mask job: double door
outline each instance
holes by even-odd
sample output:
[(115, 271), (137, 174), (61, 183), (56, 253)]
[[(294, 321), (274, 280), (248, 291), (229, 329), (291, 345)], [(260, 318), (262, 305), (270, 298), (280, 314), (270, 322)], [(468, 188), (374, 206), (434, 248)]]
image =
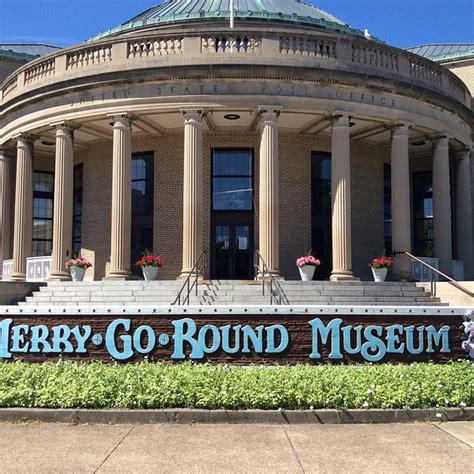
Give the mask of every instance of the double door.
[(246, 280), (253, 279), (254, 275), (253, 264), (253, 250), (254, 246), (253, 237), (253, 218), (252, 213), (225, 213), (214, 217), (212, 225), (211, 246), (211, 276), (213, 279), (232, 280)]

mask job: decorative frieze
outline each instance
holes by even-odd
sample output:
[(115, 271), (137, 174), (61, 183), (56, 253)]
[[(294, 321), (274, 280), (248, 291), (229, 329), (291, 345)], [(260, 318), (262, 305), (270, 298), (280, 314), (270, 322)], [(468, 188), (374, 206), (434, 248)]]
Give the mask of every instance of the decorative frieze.
[(112, 61), (112, 49), (111, 45), (102, 45), (92, 48), (86, 48), (75, 51), (67, 55), (67, 69), (77, 69), (93, 65), (106, 63)]
[(55, 72), (55, 58), (47, 59), (47, 60), (36, 63), (30, 67), (25, 70), (25, 85), (28, 85), (41, 79), (53, 75)]
[(372, 66), (393, 71), (399, 71), (399, 67), (398, 54), (386, 49), (373, 45), (368, 46), (356, 43), (352, 45), (352, 62), (358, 64), (369, 66)]
[(137, 58), (153, 56), (163, 56), (181, 54), (183, 53), (183, 38), (165, 38), (147, 39), (136, 41), (128, 42), (128, 58)]
[(292, 55), (311, 56), (323, 58), (330, 58), (334, 59), (337, 57), (336, 52), (336, 42), (324, 39), (305, 37), (284, 36), (286, 37), (280, 37), (280, 52), (283, 54)]
[(262, 38), (260, 37), (247, 35), (241, 34), (243, 35), (221, 36), (207, 36), (201, 38), (202, 53), (240, 53), (261, 54)]

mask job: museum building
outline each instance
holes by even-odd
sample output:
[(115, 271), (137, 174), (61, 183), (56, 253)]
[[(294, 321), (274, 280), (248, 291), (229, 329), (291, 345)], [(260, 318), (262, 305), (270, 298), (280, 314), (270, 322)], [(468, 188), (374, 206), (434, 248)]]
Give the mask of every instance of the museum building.
[[(137, 272), (134, 263), (147, 248), (166, 260), (158, 278), (173, 279), (187, 276), (203, 251), (209, 258), (205, 278), (247, 280), (254, 277), (254, 253), (258, 250), (270, 273), (288, 279), (298, 278), (295, 259), (311, 250), (322, 262), (314, 278), (336, 280), (371, 279), (368, 263), (376, 256), (404, 250), (429, 260), (443, 272), (461, 279), (474, 279), (472, 157), (473, 118), (469, 88), (447, 68), (417, 54), (391, 46), (313, 6), (294, 0), (234, 0), (235, 13), (231, 16), (228, 0), (216, 3), (209, 0), (173, 0), (162, 3), (78, 46), (58, 50), (22, 65), (6, 78), (0, 90), (0, 261), (4, 280), (70, 279), (63, 262), (79, 251), (93, 262), (87, 279), (125, 279)], [(392, 278), (412, 278), (412, 262), (404, 255), (396, 256)]]

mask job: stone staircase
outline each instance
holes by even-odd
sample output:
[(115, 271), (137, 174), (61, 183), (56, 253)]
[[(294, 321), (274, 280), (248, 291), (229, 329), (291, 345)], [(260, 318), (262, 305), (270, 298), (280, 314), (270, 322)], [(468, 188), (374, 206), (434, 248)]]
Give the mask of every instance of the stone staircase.
[[(49, 282), (19, 305), (85, 305), (90, 306), (107, 305), (111, 306), (134, 305), (168, 305), (172, 303), (183, 283), (179, 281), (158, 281), (146, 282), (141, 280), (129, 281), (103, 281), (89, 282)], [(300, 305), (355, 305), (410, 306), (443, 305), (438, 298), (432, 298), (428, 292), (412, 283), (387, 282), (383, 283), (365, 282), (338, 282), (316, 281), (312, 282), (290, 281), (280, 281), (279, 284), (287, 304)], [(190, 299), (190, 304), (203, 305), (265, 305), (271, 302), (268, 287), (265, 296), (262, 293), (262, 283), (254, 281), (233, 281), (214, 280), (200, 282), (197, 296), (193, 293)]]

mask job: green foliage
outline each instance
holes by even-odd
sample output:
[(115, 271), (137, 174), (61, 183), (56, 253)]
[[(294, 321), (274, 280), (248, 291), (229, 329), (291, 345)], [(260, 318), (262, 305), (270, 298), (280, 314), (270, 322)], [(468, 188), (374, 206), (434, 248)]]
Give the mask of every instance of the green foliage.
[(473, 366), (468, 362), (454, 362), (444, 365), (423, 363), (404, 365), (308, 366), (254, 366), (247, 368), (234, 366), (188, 363), (148, 363), (128, 364), (80, 363), (68, 362), (33, 364), (18, 362), (0, 363), (0, 407), (85, 408), (180, 408), (233, 409), (254, 409), (363, 408), (416, 408), (473, 406)]

